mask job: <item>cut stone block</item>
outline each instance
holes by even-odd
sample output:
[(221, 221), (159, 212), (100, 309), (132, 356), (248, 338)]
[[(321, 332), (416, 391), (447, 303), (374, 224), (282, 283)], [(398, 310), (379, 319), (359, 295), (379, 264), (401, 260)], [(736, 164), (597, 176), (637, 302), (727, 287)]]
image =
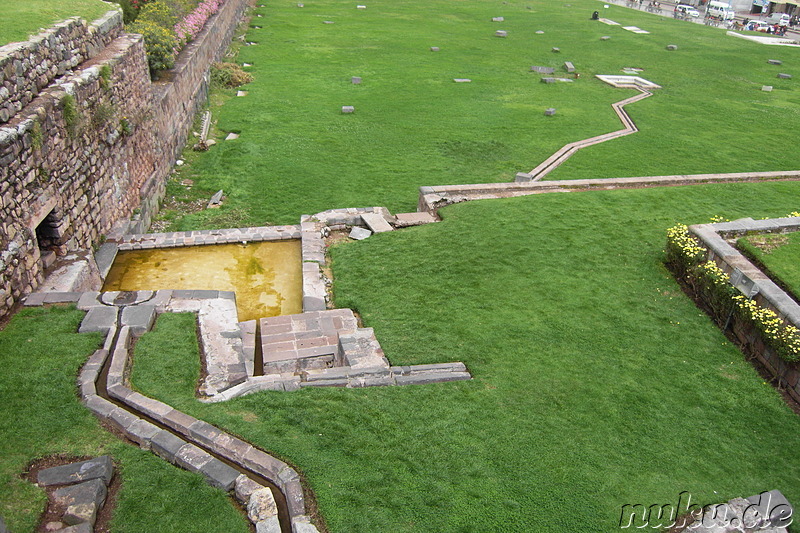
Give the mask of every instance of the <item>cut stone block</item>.
[(325, 25), (326, 24), (334, 24), (334, 21), (323, 21)]
[(564, 65), (565, 70), (569, 73), (573, 73), (575, 72), (575, 68), (572, 62), (567, 61), (569, 62), (565, 62)]
[(559, 53), (560, 52), (560, 48), (556, 47), (554, 47), (550, 50), (555, 53)]
[(362, 80), (362, 78), (360, 77), (351, 77), (351, 83), (354, 84), (361, 84)]
[(8, 533), (4, 520), (1, 516), (0, 519), (0, 533)]
[(504, 21), (504, 17), (493, 17), (492, 20), (494, 22), (502, 22)]
[(415, 213), (398, 213), (396, 216), (396, 225), (399, 227), (403, 227), (420, 225), (437, 222), (436, 216), (428, 212), (417, 212)]
[(236, 96), (239, 97), (243, 97), (247, 95), (249, 93), (246, 91), (238, 90)]
[(507, 37), (507, 31), (499, 30), (495, 32), (495, 36), (498, 37)]
[(102, 307), (94, 307), (89, 310), (81, 323), (79, 330), (80, 333), (93, 332), (101, 332), (106, 333), (116, 326), (117, 316), (117, 308), (104, 306)]
[(136, 305), (123, 308), (121, 322), (121, 326), (129, 326), (133, 335), (140, 336), (152, 328), (156, 315), (156, 310), (155, 306), (149, 305)]
[(761, 90), (765, 92), (770, 92), (773, 90), (773, 86), (762, 86)]
[(556, 81), (556, 78), (550, 77), (545, 77), (541, 78), (541, 80), (542, 83), (548, 83), (548, 84), (557, 82)]
[(107, 242), (100, 246), (100, 247), (94, 256), (98, 269), (104, 280), (106, 277), (118, 252), (118, 247), (115, 243)]
[(538, 30), (534, 33), (537, 34), (544, 34), (545, 32), (541, 30)]
[(254, 524), (277, 516), (278, 512), (277, 506), (272, 492), (269, 488), (264, 487), (253, 492), (250, 496), (247, 506), (247, 511), (248, 517)]
[(226, 141), (238, 139), (239, 137), (239, 135), (235, 133), (231, 132), (225, 138)]
[(67, 507), (63, 517), (63, 522), (70, 526), (84, 522), (94, 524), (97, 511), (103, 506), (107, 493), (107, 488), (102, 479), (93, 479), (93, 480), (61, 488), (52, 493), (57, 504)]
[(319, 533), (319, 531), (314, 525), (309, 522), (305, 521), (293, 521), (292, 523), (293, 533)]
[(172, 463), (175, 463), (175, 457), (180, 450), (186, 443), (185, 441), (166, 430), (162, 430), (151, 439), (151, 450), (161, 457)]
[(531, 174), (527, 173), (520, 172), (515, 175), (515, 180), (513, 180), (517, 183), (522, 183), (529, 182), (533, 179), (532, 178)]
[(554, 108), (549, 108), (544, 111), (545, 116), (552, 116), (556, 114), (556, 109)]
[(281, 529), (278, 517), (275, 516), (265, 520), (256, 523), (256, 533), (281, 533)]
[(782, 61), (781, 60), (769, 59), (768, 62), (769, 64), (776, 65), (782, 65)]
[[(54, 533), (93, 533), (94, 530), (93, 525), (84, 522), (61, 529), (53, 532)], [(0, 530), (0, 533), (5, 533), (4, 531)]]
[(361, 215), (362, 220), (373, 233), (379, 233), (391, 231), (393, 230), (392, 226), (386, 221), (384, 217), (376, 213), (365, 213)]
[(357, 9), (366, 9), (366, 6), (364, 5), (356, 5)]
[(437, 52), (441, 50), (439, 49), (441, 48), (433, 46), (435, 47), (430, 47), (430, 51)]
[(206, 478), (209, 484), (215, 487), (220, 488), (227, 492), (234, 488), (236, 480), (240, 473), (236, 470), (216, 458), (212, 458), (209, 462), (202, 467), (200, 471)]
[(352, 229), (349, 235), (350, 238), (357, 240), (362, 240), (367, 238), (372, 235), (372, 232), (368, 229), (355, 226)]
[(40, 471), (37, 476), (37, 483), (41, 486), (50, 486), (72, 484), (96, 479), (100, 479), (107, 485), (110, 481), (113, 475), (113, 465), (110, 456), (102, 456), (93, 459), (45, 469)]
[(455, 78), (453, 81), (456, 83), (470, 83), (471, 81), (471, 79), (461, 78)]
[(342, 106), (341, 111), (344, 114), (349, 114), (354, 113), (354, 106)]
[(612, 38), (609, 36), (602, 36), (600, 39), (600, 40), (605, 41), (609, 40)]
[(251, 494), (265, 487), (262, 485), (243, 474), (242, 474), (236, 479), (235, 490), (235, 495), (237, 500), (246, 505), (249, 502)]
[(791, 79), (792, 77), (792, 75), (784, 73), (778, 73), (777, 76), (777, 78), (782, 79)]
[(537, 66), (531, 66), (531, 71), (540, 73), (545, 74), (552, 74), (555, 72), (555, 68), (553, 67)]
[(670, 51), (674, 51), (678, 50), (678, 46), (673, 44), (669, 44), (671, 45), (667, 45), (666, 49)]

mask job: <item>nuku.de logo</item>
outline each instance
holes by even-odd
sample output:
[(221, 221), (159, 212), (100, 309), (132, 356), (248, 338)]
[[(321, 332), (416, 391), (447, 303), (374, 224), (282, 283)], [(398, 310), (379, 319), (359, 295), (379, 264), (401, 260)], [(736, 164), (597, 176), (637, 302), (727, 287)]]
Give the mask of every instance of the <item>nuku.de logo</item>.
[(677, 504), (624, 504), (621, 509), (619, 524), (620, 529), (659, 529), (678, 527), (691, 531), (704, 527), (727, 525), (754, 530), (763, 529), (777, 526), (784, 527), (791, 525), (793, 518), (793, 507), (782, 497), (775, 498), (776, 491), (767, 491), (745, 500), (748, 504), (741, 513), (736, 513), (728, 503), (718, 503), (701, 506), (692, 502), (692, 496), (687, 490), (678, 494)]

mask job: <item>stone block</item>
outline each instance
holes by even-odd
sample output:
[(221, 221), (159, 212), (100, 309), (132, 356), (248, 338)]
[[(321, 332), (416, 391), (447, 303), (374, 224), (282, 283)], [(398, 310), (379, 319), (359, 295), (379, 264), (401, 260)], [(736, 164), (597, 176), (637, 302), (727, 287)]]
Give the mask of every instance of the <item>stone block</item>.
[(678, 46), (673, 44), (671, 44), (666, 46), (666, 49), (670, 51), (674, 51), (678, 50)]
[(501, 30), (499, 30), (495, 32), (495, 36), (504, 38), (507, 37), (507, 31)]
[(188, 433), (191, 426), (198, 421), (197, 419), (180, 411), (174, 409), (168, 413), (163, 418), (162, 422), (169, 427), (173, 428), (180, 433), (184, 434)]
[(140, 336), (151, 329), (155, 320), (156, 314), (156, 308), (151, 305), (140, 304), (138, 305), (125, 307), (122, 311), (121, 320), (121, 325), (130, 327), (132, 335)]
[(519, 183), (524, 183), (529, 182), (533, 179), (532, 178), (531, 174), (522, 172), (518, 172), (520, 173), (516, 173), (514, 182)]
[(342, 106), (341, 111), (344, 114), (349, 114), (354, 113), (355, 109), (354, 110), (354, 106)]
[(471, 79), (463, 78), (455, 78), (453, 81), (456, 83), (471, 83)]
[(0, 533), (8, 533), (8, 531), (6, 527), (4, 519), (0, 516)]
[(768, 524), (773, 527), (788, 527), (792, 522), (793, 512), (793, 508), (786, 497), (778, 490), (771, 490), (746, 498), (747, 502), (757, 507), (759, 516), (764, 518), (764, 524)]
[(391, 231), (393, 230), (392, 226), (388, 223), (384, 217), (376, 213), (365, 213), (361, 215), (362, 220), (373, 233), (378, 233)]
[(278, 517), (274, 516), (262, 521), (257, 522), (255, 525), (256, 529), (256, 533), (281, 533), (281, 528)]
[(422, 225), (437, 222), (436, 216), (428, 212), (416, 212), (414, 213), (398, 213), (396, 216), (396, 223), (397, 227), (404, 227)]
[(119, 407), (113, 411), (108, 418), (108, 422), (114, 426), (127, 433), (128, 428), (140, 419), (135, 415), (121, 407)]
[(560, 48), (556, 47), (554, 47), (550, 50), (555, 53), (559, 53), (560, 52)]
[(782, 61), (781, 60), (769, 59), (768, 62), (769, 64), (774, 65), (781, 65), (782, 63)]
[(282, 488), (284, 493), (290, 517), (299, 516), (305, 514), (305, 501), (302, 487), (299, 480), (294, 480), (284, 484)]
[(242, 461), (245, 466), (265, 477), (272, 480), (278, 479), (278, 474), (288, 465), (263, 451), (253, 447), (245, 456)]
[(53, 532), (54, 533), (93, 533), (94, 529), (92, 525), (86, 522), (83, 522), (78, 524), (66, 527)]
[(240, 473), (236, 470), (216, 458), (212, 458), (209, 462), (202, 466), (199, 471), (205, 476), (209, 484), (213, 486), (221, 489), (227, 492), (232, 490)]
[(541, 82), (544, 83), (551, 84), (556, 82), (556, 79), (552, 77), (543, 77), (542, 79), (541, 77)]
[(153, 424), (143, 419), (139, 419), (132, 424), (127, 429), (127, 436), (141, 447), (145, 449), (150, 449), (150, 442), (152, 439), (161, 429)]
[(762, 86), (761, 90), (765, 92), (770, 92), (773, 90), (773, 86), (768, 86), (764, 85), (766, 86)]
[(117, 323), (117, 309), (114, 307), (96, 307), (89, 309), (80, 326), (79, 333), (96, 332), (101, 332), (106, 333), (113, 328), (115, 328)]
[(241, 473), (236, 482), (234, 491), (236, 499), (240, 502), (245, 505), (249, 502), (251, 494), (265, 487), (264, 486)]
[(67, 508), (61, 520), (68, 525), (84, 523), (94, 524), (97, 513), (105, 501), (107, 494), (107, 487), (100, 478), (61, 488), (52, 493), (56, 503)]
[(363, 83), (362, 82), (362, 78), (360, 77), (352, 77), (351, 79), (351, 83), (355, 85)]
[(609, 36), (603, 36), (599, 39), (602, 41), (606, 41), (611, 39), (611, 37)]
[(365, 228), (357, 227), (359, 226), (354, 226), (350, 232), (349, 237), (356, 240), (362, 240), (367, 238), (372, 235), (371, 231)]
[(99, 300), (99, 292), (83, 292), (77, 303), (77, 308), (81, 310), (86, 310), (103, 305)]
[(437, 52), (441, 50), (439, 49), (441, 48), (433, 46), (435, 47), (430, 47), (430, 51), (435, 52)]
[(98, 269), (102, 278), (105, 279), (112, 266), (118, 252), (118, 246), (114, 243), (107, 242), (100, 246), (100, 247), (94, 256)]
[(552, 74), (555, 72), (555, 68), (553, 67), (537, 66), (531, 66), (530, 69), (532, 72), (536, 72), (544, 74)]
[(447, 382), (451, 381), (468, 380), (472, 378), (471, 374), (464, 372), (445, 372), (437, 373), (425, 373), (413, 374), (405, 376), (396, 376), (395, 380), (398, 386), (399, 385), (425, 384)]
[(554, 108), (549, 108), (544, 111), (545, 116), (552, 116), (556, 114), (556, 109)]
[(564, 67), (567, 72), (570, 73), (574, 73), (576, 69), (575, 68), (572, 62), (567, 61), (567, 62), (564, 63)]
[(176, 455), (186, 443), (184, 440), (176, 436), (170, 432), (163, 429), (151, 438), (151, 450), (158, 455), (171, 463), (175, 463)]
[(212, 456), (208, 453), (191, 443), (188, 443), (182, 446), (175, 456), (175, 464), (187, 470), (195, 472), (200, 471), (202, 467), (212, 460)]
[(88, 460), (50, 468), (39, 471), (37, 478), (38, 485), (43, 486), (50, 486), (72, 484), (96, 479), (100, 479), (107, 485), (110, 481), (113, 475), (113, 464), (110, 457), (107, 455)]
[(268, 487), (263, 487), (251, 493), (247, 506), (247, 515), (251, 522), (257, 523), (277, 516), (278, 512), (277, 506), (272, 492)]
[(791, 79), (792, 77), (792, 75), (785, 73), (778, 73), (777, 76), (777, 78), (782, 79)]
[(306, 520), (292, 520), (292, 533), (319, 533), (319, 530), (312, 524)]

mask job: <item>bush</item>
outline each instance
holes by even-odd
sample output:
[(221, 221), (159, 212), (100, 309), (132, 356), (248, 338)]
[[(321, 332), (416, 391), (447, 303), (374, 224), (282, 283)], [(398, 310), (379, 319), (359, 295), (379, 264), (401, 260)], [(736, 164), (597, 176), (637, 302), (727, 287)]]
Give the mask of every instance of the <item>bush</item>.
[(138, 21), (127, 29), (133, 33), (138, 33), (143, 34), (151, 76), (155, 76), (158, 71), (172, 68), (174, 66), (176, 39), (170, 30), (159, 25), (152, 21)]
[(216, 63), (212, 65), (210, 72), (212, 85), (222, 88), (236, 88), (253, 81), (252, 75), (242, 70), (240, 66), (234, 63)]

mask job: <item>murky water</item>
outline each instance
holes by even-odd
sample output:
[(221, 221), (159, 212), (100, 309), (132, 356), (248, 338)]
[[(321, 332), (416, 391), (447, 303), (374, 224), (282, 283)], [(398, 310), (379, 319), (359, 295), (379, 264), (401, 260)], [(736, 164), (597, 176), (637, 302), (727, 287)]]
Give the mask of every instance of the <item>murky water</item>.
[(173, 289), (235, 291), (240, 321), (302, 312), (302, 266), (300, 240), (287, 241), (199, 246), (179, 248), (119, 252), (103, 287), (103, 291), (119, 291)]

